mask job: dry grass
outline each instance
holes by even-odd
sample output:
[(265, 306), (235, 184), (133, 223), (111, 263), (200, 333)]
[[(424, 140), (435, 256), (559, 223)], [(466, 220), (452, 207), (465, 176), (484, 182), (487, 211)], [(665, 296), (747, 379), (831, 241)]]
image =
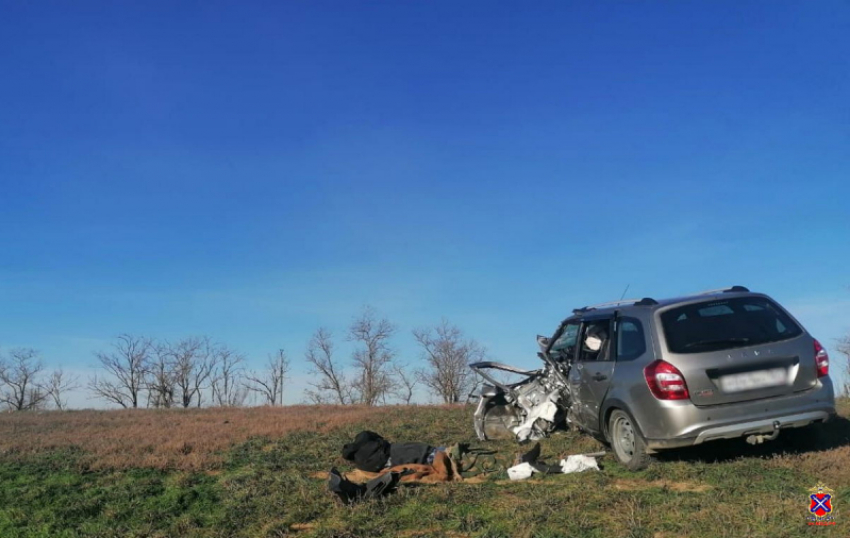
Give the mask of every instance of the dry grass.
[(380, 414), (385, 413), (386, 409), (357, 406), (293, 406), (280, 408), (267, 407), (251, 408), (218, 408), (202, 409), (81, 411), (26, 413), (0, 413), (0, 457), (10, 458), (48, 452), (58, 449), (78, 449), (86, 454), (85, 463), (92, 469), (123, 469), (137, 467), (189, 470), (209, 470), (221, 464), (223, 452), (234, 445), (254, 437), (278, 438), (294, 431), (312, 431), (325, 432), (354, 423), (366, 422)]
[[(359, 429), (370, 428), (395, 441), (420, 440), (434, 444), (458, 441), (475, 443), (469, 407), (432, 407), (233, 409), (85, 412), (0, 415), (0, 537), (91, 536), (217, 538), (295, 536), (303, 538), (422, 537), (552, 538), (561, 536), (666, 538), (677, 536), (700, 538), (850, 536), (842, 499), (850, 499), (850, 401), (839, 401), (840, 418), (825, 427), (782, 433), (778, 439), (753, 448), (742, 441), (721, 441), (659, 455), (647, 471), (629, 472), (608, 455), (601, 459), (601, 472), (536, 477), (522, 482), (507, 481), (504, 471), (459, 483), (404, 487), (385, 499), (342, 507), (327, 490), (325, 472), (336, 465), (344, 473), (352, 467), (340, 460), (339, 447)], [(820, 480), (836, 490), (838, 525), (832, 529), (807, 527), (808, 489)], [(562, 432), (540, 442), (545, 457), (600, 450), (595, 441), (573, 432)], [(488, 443), (486, 447), (508, 457), (523, 449), (509, 441)], [(95, 466), (105, 471), (80, 472)], [(68, 455), (66, 447), (79, 451)]]
[(773, 468), (781, 468), (805, 472), (811, 476), (821, 478), (835, 484), (843, 485), (850, 484), (850, 420), (850, 398), (841, 398), (836, 401), (839, 417), (825, 428), (828, 433), (804, 441), (804, 450), (776, 456), (769, 461), (769, 466)]
[(815, 449), (805, 452), (777, 456), (768, 462), (770, 468), (781, 468), (804, 472), (813, 477), (823, 477), (822, 479), (832, 484), (837, 484), (841, 485), (850, 484), (850, 445), (846, 446), (831, 446), (826, 449), (819, 450)]
[(701, 493), (706, 492), (712, 489), (711, 485), (685, 481), (670, 481), (658, 480), (654, 481), (621, 479), (613, 482), (612, 486), (617, 490), (632, 491), (654, 488), (679, 492), (690, 492)]

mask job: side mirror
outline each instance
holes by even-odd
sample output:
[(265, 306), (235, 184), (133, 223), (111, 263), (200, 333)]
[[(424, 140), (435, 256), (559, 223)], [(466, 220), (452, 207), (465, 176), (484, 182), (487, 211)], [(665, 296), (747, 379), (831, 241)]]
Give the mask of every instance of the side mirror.
[(541, 351), (545, 352), (549, 345), (549, 338), (544, 336), (538, 335), (537, 335), (536, 339)]

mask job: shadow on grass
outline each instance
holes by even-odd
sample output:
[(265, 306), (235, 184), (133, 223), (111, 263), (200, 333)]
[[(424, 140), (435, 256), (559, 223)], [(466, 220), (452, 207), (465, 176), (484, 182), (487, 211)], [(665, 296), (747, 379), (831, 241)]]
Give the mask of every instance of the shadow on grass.
[(653, 456), (656, 460), (663, 462), (683, 461), (688, 462), (722, 462), (742, 458), (766, 458), (786, 454), (800, 454), (808, 452), (824, 451), (850, 445), (850, 420), (840, 416), (825, 424), (816, 424), (802, 428), (783, 430), (775, 441), (766, 441), (762, 444), (753, 446), (746, 443), (743, 438), (739, 439), (711, 441), (702, 445), (661, 452)]

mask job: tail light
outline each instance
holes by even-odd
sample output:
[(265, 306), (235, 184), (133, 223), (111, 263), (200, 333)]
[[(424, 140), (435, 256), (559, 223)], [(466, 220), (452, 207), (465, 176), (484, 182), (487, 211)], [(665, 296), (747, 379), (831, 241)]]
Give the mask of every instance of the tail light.
[(657, 399), (664, 400), (678, 400), (689, 399), (689, 395), (686, 383), (681, 373), (676, 367), (671, 364), (661, 360), (656, 360), (643, 369), (646, 381), (651, 392)]
[(829, 370), (829, 357), (827, 352), (817, 340), (814, 340), (814, 348), (816, 369), (818, 378), (828, 376)]

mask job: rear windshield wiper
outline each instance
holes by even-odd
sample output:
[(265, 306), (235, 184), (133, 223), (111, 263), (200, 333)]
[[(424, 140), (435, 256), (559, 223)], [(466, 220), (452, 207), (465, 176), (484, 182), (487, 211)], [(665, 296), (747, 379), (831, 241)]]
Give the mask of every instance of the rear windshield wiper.
[(727, 344), (746, 344), (750, 342), (750, 338), (740, 337), (738, 338), (732, 338), (708, 340), (702, 340), (688, 343), (680, 348), (683, 350), (695, 347), (720, 345)]

